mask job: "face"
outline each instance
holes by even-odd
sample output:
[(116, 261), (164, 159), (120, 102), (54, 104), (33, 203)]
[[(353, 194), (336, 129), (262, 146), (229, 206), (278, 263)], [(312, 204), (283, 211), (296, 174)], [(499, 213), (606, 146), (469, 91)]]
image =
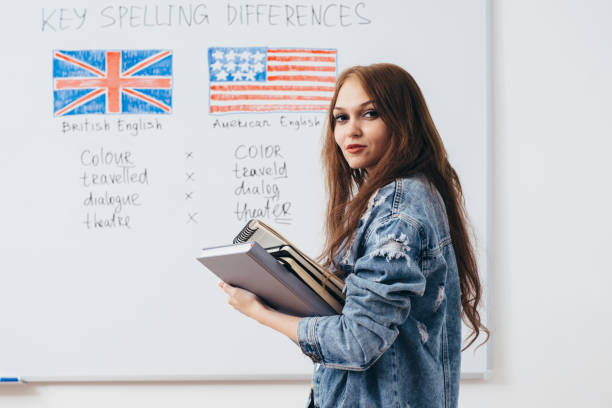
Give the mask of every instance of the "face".
[(366, 93), (358, 79), (350, 77), (342, 86), (339, 91), (337, 100), (333, 112), (335, 120), (334, 137), (350, 167), (354, 169), (364, 168), (370, 171), (374, 168), (388, 148), (390, 140), (390, 133), (387, 127), (380, 117), (372, 99)]

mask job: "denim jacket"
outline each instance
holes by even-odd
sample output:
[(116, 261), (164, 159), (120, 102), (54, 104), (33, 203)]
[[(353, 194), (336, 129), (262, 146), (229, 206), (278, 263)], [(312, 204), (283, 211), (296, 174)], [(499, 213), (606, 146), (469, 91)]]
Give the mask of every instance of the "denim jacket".
[(438, 192), (421, 176), (394, 181), (379, 189), (371, 198), (351, 244), (338, 265), (346, 275), (345, 284), (346, 302), (341, 315), (301, 318), (298, 327), (298, 342), (301, 349), (315, 364), (313, 380), (314, 407), (352, 407), (457, 408), (460, 370), (461, 328), (460, 291), (456, 261), (443, 202)]

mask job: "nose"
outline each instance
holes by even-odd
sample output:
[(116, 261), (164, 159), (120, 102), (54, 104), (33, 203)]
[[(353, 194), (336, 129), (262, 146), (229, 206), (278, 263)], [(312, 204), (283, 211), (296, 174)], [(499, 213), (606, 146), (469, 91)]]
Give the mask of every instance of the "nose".
[(348, 135), (351, 137), (359, 137), (362, 135), (362, 131), (359, 122), (356, 120), (351, 120), (348, 124), (349, 128), (347, 129), (348, 131)]

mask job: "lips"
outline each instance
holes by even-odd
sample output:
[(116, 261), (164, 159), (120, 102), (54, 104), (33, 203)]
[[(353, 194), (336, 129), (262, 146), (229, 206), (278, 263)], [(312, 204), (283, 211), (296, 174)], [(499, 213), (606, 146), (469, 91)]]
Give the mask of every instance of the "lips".
[(350, 153), (357, 153), (362, 150), (366, 148), (366, 146), (365, 145), (355, 144), (351, 144), (346, 147), (346, 151), (347, 151)]

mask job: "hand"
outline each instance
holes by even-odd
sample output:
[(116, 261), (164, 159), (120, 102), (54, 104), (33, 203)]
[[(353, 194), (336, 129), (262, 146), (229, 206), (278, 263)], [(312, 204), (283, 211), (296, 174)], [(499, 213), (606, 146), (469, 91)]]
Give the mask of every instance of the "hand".
[(219, 286), (229, 296), (228, 303), (245, 315), (254, 319), (260, 323), (284, 334), (297, 344), (297, 331), (300, 318), (282, 313), (281, 313), (266, 305), (254, 294), (246, 290), (234, 287), (224, 282), (219, 282)]
[(246, 290), (232, 286), (224, 282), (219, 282), (219, 287), (223, 289), (228, 296), (228, 303), (241, 313), (258, 321), (260, 321), (261, 314), (268, 308), (255, 294)]

